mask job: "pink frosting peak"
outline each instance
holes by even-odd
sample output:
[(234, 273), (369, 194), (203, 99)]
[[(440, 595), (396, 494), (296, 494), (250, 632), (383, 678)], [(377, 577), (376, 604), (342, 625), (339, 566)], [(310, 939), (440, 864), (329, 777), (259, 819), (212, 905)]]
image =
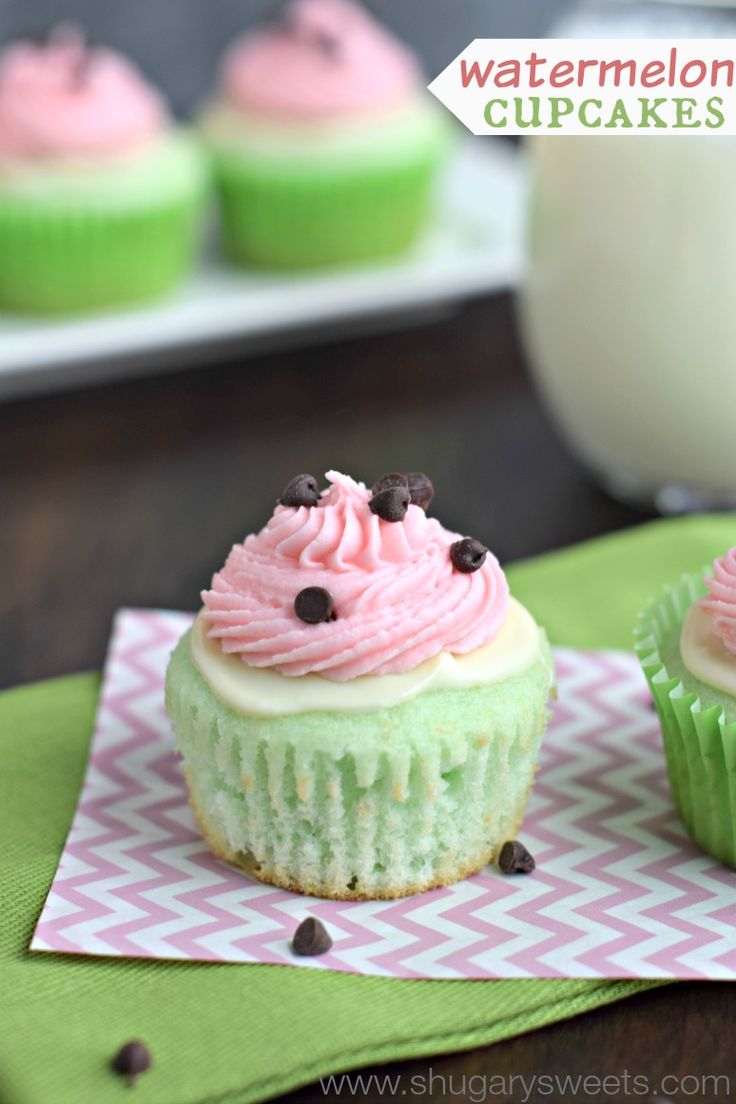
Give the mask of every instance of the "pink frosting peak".
[(729, 550), (722, 558), (715, 561), (713, 567), (713, 576), (705, 580), (709, 595), (701, 601), (702, 608), (711, 614), (713, 632), (723, 643), (729, 652), (736, 654), (736, 547)]
[[(222, 570), (213, 577), (211, 589), (202, 593), (209, 636), (217, 639), (224, 652), (237, 654), (249, 666), (274, 668), (286, 675), (298, 676), (314, 672), (338, 682), (359, 676), (405, 672), (444, 651), (462, 655), (491, 641), (505, 620), (509, 599), (507, 581), (496, 559), (489, 552), (481, 569), (465, 575), (452, 567), (449, 548), (458, 537), (412, 504), (401, 522), (385, 522), (369, 510), (370, 490), (338, 472), (326, 473), (331, 485), (315, 507), (277, 507), (267, 526), (232, 549)], [(303, 624), (293, 609), (298, 592), (313, 585), (330, 591), (337, 619), (317, 624)]]
[(317, 121), (345, 115), (377, 112), (402, 104), (421, 84), (419, 69), (411, 53), (384, 30), (365, 10), (348, 0), (291, 0), (279, 21), (244, 36), (226, 53), (221, 79), (227, 99), (235, 108), (288, 120)]
[(10, 45), (0, 55), (0, 159), (50, 158), (69, 156), (105, 156), (123, 153), (145, 144), (161, 130), (167, 112), (160, 96), (125, 58), (111, 50), (87, 47), (82, 35), (71, 28), (61, 28), (44, 43), (22, 41)]

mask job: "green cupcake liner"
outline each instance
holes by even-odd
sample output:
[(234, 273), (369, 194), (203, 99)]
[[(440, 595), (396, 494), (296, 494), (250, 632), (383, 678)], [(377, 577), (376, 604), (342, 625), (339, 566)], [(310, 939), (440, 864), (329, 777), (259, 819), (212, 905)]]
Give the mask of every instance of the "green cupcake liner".
[(223, 250), (234, 263), (280, 270), (306, 269), (385, 260), (406, 252), (417, 241), (428, 222), (432, 210), (436, 178), (444, 155), (439, 143), (403, 161), (311, 172), (290, 172), (281, 165), (249, 162), (244, 155), (225, 151), (214, 154), (213, 169), (221, 204)]
[(713, 692), (683, 668), (674, 673), (662, 654), (679, 647), (679, 636), (684, 617), (691, 604), (705, 594), (704, 573), (687, 575), (652, 601), (640, 616), (635, 635), (635, 649), (653, 696), (661, 723), (669, 782), (677, 809), (689, 834), (702, 849), (729, 866), (736, 867), (736, 720), (730, 720), (736, 706), (736, 701), (724, 694), (722, 703), (707, 705), (707, 698), (714, 699)]
[(547, 651), (524, 673), (489, 686), (424, 692), (401, 704), (364, 713), (314, 712), (265, 718), (236, 713), (218, 698), (192, 661), (187, 633), (173, 652), (166, 676), (166, 706), (177, 735), (194, 812), (213, 852), (264, 881), (317, 896), (344, 898), (389, 898), (452, 882), (483, 867), (519, 829), (534, 777), (553, 675)]
[(112, 210), (80, 206), (75, 208), (41, 206), (26, 198), (0, 196), (0, 310), (33, 314), (64, 314), (154, 300), (176, 286), (190, 269), (198, 237), (199, 197), (177, 197), (174, 201), (148, 208), (139, 205)]

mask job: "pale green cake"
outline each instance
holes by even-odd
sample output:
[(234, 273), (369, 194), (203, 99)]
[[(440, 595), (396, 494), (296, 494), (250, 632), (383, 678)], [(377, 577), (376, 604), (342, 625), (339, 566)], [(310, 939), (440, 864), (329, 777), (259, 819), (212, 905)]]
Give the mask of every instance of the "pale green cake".
[(429, 689), (402, 704), (363, 713), (312, 712), (272, 717), (248, 716), (230, 709), (213, 692), (191, 659), (189, 632), (174, 650), (167, 673), (166, 704), (176, 732), (195, 814), (214, 853), (267, 882), (319, 896), (342, 898), (390, 898), (449, 883), (482, 868), (518, 830), (535, 773), (554, 676), (549, 649), (542, 632), (539, 658), (524, 673), (492, 684), (460, 689)]

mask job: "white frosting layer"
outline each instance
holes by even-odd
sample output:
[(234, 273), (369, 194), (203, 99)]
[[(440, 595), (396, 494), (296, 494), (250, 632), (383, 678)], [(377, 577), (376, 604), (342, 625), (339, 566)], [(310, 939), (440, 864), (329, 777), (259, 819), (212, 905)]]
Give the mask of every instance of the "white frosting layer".
[(345, 682), (337, 682), (312, 673), (298, 677), (285, 676), (272, 669), (248, 667), (235, 654), (225, 655), (217, 642), (206, 637), (206, 627), (199, 616), (195, 622), (190, 639), (192, 660), (218, 698), (235, 710), (248, 715), (273, 716), (317, 711), (362, 712), (398, 705), (429, 689), (459, 689), (499, 682), (522, 673), (534, 664), (541, 655), (541, 632), (534, 619), (520, 603), (511, 598), (507, 617), (500, 631), (488, 645), (461, 656), (443, 652), (406, 673), (359, 677)]
[(301, 163), (310, 168), (330, 160), (373, 163), (385, 156), (414, 156), (417, 149), (436, 144), (439, 135), (444, 134), (445, 122), (434, 106), (419, 96), (407, 105), (356, 120), (352, 118), (292, 124), (263, 119), (235, 109), (223, 101), (215, 101), (205, 109), (200, 119), (200, 128), (206, 140), (216, 148), (245, 156), (256, 163), (264, 157), (270, 165), (275, 158), (292, 167)]
[(206, 165), (198, 141), (182, 129), (173, 131), (143, 147), (116, 157), (98, 158), (65, 157), (48, 158), (41, 162), (32, 160), (0, 161), (0, 194), (29, 200), (56, 208), (66, 205), (81, 203), (97, 208), (122, 207), (126, 210), (138, 204), (150, 205), (153, 201), (166, 202), (204, 192), (206, 185)]
[(681, 632), (680, 645), (682, 661), (689, 671), (696, 677), (710, 686), (736, 697), (736, 662), (733, 655), (727, 651), (722, 641), (713, 631), (712, 614), (703, 608), (698, 601), (691, 605), (686, 615)]

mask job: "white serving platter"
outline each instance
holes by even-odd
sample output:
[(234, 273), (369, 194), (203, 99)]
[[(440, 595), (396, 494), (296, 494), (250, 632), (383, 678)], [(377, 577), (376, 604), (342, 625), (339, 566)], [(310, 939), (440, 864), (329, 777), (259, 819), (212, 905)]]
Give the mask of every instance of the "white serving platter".
[(214, 345), (221, 352), (244, 354), (254, 351), (401, 325), (423, 313), (440, 310), (471, 296), (513, 287), (521, 269), (523, 172), (516, 148), (500, 139), (482, 138), (463, 142), (448, 173), (433, 227), (412, 255), (392, 265), (325, 272), (317, 275), (281, 276), (239, 272), (219, 263), (211, 249), (202, 259), (197, 272), (174, 298), (150, 307), (61, 320), (42, 320), (0, 315), (0, 399), (36, 391), (82, 385), (212, 361)]

